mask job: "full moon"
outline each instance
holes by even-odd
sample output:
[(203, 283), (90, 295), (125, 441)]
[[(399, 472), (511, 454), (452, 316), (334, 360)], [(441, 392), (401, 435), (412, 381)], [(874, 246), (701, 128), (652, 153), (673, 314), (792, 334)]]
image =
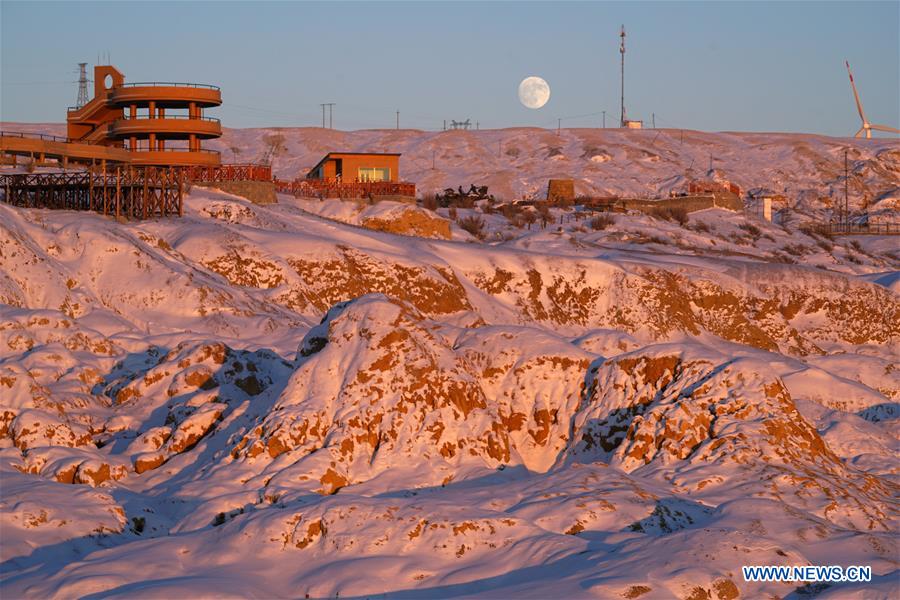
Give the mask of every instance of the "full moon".
[(546, 104), (550, 97), (550, 87), (544, 79), (535, 76), (531, 76), (524, 79), (520, 84), (518, 90), (518, 95), (519, 99), (524, 106), (532, 109), (536, 109), (540, 108)]

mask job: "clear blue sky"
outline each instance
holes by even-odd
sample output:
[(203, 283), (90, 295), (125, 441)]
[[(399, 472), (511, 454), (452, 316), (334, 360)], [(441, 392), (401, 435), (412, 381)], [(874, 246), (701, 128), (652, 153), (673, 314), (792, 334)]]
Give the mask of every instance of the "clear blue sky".
[[(629, 117), (649, 120), (655, 111), (657, 126), (710, 130), (799, 131), (851, 136), (859, 125), (843, 61), (849, 58), (869, 120), (900, 127), (900, 2), (484, 2), (330, 2), (166, 2), (90, 3), (0, 2), (0, 120), (59, 123), (76, 97), (76, 62), (96, 63), (98, 53), (107, 52), (128, 81), (191, 81), (221, 85), (225, 104), (211, 112), (233, 127), (321, 125), (320, 102), (336, 102), (334, 126), (340, 129), (392, 127), (399, 108), (402, 126), (439, 130), (443, 120), (471, 118), (485, 128), (525, 125), (555, 127), (557, 119), (607, 110), (607, 125), (614, 125), (619, 109), (618, 26), (627, 26), (626, 101)], [(517, 84), (529, 74), (544, 77), (553, 89), (550, 101), (542, 110), (526, 110), (516, 99)], [(563, 119), (563, 126), (600, 126), (601, 115)]]

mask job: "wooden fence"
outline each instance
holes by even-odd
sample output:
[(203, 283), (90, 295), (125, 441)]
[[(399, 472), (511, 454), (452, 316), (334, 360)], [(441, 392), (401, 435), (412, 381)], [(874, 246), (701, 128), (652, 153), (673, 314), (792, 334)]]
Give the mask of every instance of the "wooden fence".
[(835, 222), (822, 224), (819, 229), (825, 233), (833, 235), (900, 235), (900, 223), (895, 222), (873, 223), (845, 223)]
[(291, 194), (298, 197), (343, 198), (365, 198), (377, 196), (400, 196), (415, 197), (416, 191), (416, 184), (405, 182), (349, 182), (334, 180), (298, 179), (291, 181), (276, 180), (275, 184), (278, 192)]
[(226, 164), (214, 166), (195, 166), (185, 167), (186, 176), (189, 181), (200, 183), (230, 181), (272, 181), (272, 171), (270, 165), (240, 164)]

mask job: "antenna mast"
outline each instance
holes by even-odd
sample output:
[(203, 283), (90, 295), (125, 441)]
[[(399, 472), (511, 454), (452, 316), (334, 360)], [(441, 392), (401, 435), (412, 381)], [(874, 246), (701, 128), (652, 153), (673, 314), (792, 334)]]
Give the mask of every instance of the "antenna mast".
[(621, 43), (620, 47), (621, 61), (621, 110), (620, 127), (626, 127), (626, 113), (624, 103), (624, 67), (625, 45), (625, 40), (626, 34), (624, 26), (622, 24), (620, 32)]
[(76, 104), (76, 108), (80, 108), (84, 106), (89, 102), (88, 93), (86, 70), (87, 63), (78, 63), (80, 71), (78, 93)]

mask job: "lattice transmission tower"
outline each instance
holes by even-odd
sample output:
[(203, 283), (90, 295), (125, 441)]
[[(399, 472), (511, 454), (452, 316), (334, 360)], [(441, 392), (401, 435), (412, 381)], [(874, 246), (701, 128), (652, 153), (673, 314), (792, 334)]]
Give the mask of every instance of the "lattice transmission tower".
[(78, 85), (78, 94), (76, 104), (76, 108), (81, 108), (89, 102), (88, 93), (88, 81), (86, 71), (87, 63), (78, 63), (80, 73)]

